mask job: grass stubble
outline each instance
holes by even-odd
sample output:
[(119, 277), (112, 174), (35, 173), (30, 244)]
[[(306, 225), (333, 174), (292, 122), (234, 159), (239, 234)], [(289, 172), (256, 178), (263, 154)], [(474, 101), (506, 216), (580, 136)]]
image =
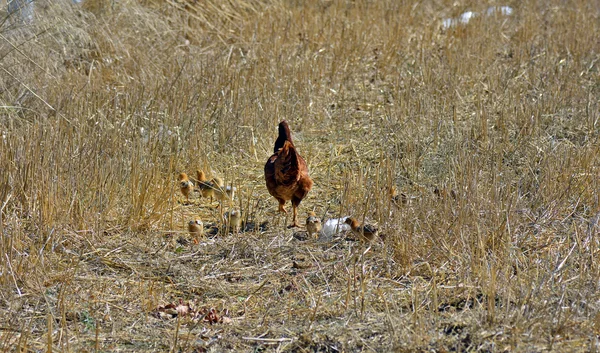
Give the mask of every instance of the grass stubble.
[[(477, 1), (403, 3), (396, 1), (210, 1), (206, 2), (89, 0), (81, 3), (35, 1), (36, 20), (23, 24), (11, 17), (0, 25), (0, 220), (0, 349), (7, 352), (248, 351), (342, 352), (359, 351), (597, 351), (600, 326), (598, 287), (598, 129), (600, 85), (600, 9), (594, 1), (534, 1), (501, 3), (515, 8), (512, 16), (479, 16), (466, 25), (441, 30), (440, 21), (468, 10), (483, 11), (491, 4)], [(316, 185), (299, 208), (301, 217), (309, 210), (332, 217), (351, 215), (378, 225), (387, 240), (367, 247), (340, 237), (318, 241), (296, 239), (265, 189), (262, 168), (271, 152), (279, 120), (289, 121), (298, 149), (305, 158)], [(221, 235), (185, 245), (177, 242), (193, 217), (216, 223), (220, 212), (201, 198), (184, 205), (176, 183), (177, 172), (192, 174), (198, 167), (240, 188), (236, 203), (255, 224), (269, 220), (268, 230)], [(167, 321), (152, 315), (158, 306), (181, 300), (196, 306), (227, 310), (231, 323), (210, 325), (181, 317)], [(390, 202), (389, 190), (394, 184), (405, 197), (399, 208)]]

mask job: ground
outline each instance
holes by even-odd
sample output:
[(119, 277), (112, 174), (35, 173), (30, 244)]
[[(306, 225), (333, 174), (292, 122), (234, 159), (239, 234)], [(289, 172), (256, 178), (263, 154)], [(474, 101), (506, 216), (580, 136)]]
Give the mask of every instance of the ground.
[[(0, 24), (0, 146), (0, 348), (7, 352), (277, 352), (589, 352), (598, 350), (600, 331), (598, 197), (600, 62), (600, 9), (594, 1), (517, 2), (439, 1), (407, 3), (395, 1), (132, 1), (87, 0), (80, 3), (35, 1), (33, 20), (13, 14)], [(384, 239), (365, 245), (346, 232), (311, 240), (302, 229), (286, 229), (291, 218), (277, 213), (277, 202), (266, 190), (263, 173), (283, 118), (289, 122), (297, 149), (306, 160), (315, 185), (300, 206), (300, 221), (313, 209), (323, 220), (351, 215), (377, 226)], [(198, 168), (238, 188), (234, 202), (221, 204), (194, 194), (188, 201), (180, 194), (176, 177), (183, 171), (193, 176)], [(235, 206), (244, 210), (246, 225), (242, 232), (224, 231), (220, 214)], [(198, 217), (206, 224), (207, 236), (194, 240), (187, 232), (187, 222)], [(458, 20), (469, 10), (474, 14), (468, 22)]]

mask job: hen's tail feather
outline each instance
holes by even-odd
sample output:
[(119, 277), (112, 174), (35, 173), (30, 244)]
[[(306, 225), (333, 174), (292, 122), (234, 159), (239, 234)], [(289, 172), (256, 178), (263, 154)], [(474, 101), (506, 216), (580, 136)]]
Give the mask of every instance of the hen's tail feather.
[(284, 147), (284, 145), (285, 141), (289, 141), (293, 146), (293, 143), (290, 130), (288, 124), (286, 120), (282, 120), (279, 125), (279, 134), (274, 146), (274, 153), (277, 153), (280, 149)]

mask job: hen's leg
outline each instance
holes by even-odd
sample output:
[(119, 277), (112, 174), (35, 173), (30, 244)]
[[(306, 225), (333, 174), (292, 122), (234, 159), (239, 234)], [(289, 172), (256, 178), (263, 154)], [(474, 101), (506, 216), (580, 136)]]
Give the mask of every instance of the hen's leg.
[(283, 223), (285, 226), (287, 217), (284, 215), (287, 215), (287, 212), (284, 206), (285, 204), (285, 200), (278, 198), (276, 198), (279, 203), (279, 207), (278, 210), (279, 218), (276, 214), (276, 216), (274, 216), (274, 221), (277, 220), (276, 224), (280, 224), (279, 222), (281, 221), (281, 217), (283, 214)]
[(287, 214), (287, 212), (285, 208), (284, 209), (285, 201), (285, 200), (277, 198), (279, 199), (277, 199), (279, 203), (279, 211), (280, 213), (284, 213)]
[(295, 202), (295, 200), (292, 200), (293, 214), (293, 219), (292, 224), (287, 228), (299, 227), (301, 226), (297, 223), (297, 210), (299, 203), (300, 202)]

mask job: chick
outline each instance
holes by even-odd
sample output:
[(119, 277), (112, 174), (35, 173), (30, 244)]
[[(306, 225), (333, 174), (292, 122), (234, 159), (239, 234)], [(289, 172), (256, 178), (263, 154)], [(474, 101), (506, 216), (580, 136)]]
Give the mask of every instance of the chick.
[(402, 193), (398, 193), (396, 186), (392, 185), (389, 191), (391, 202), (396, 206), (400, 206), (400, 204), (405, 205), (408, 203), (408, 198), (406, 194)]
[(203, 235), (204, 228), (203, 227), (203, 222), (199, 219), (195, 219), (197, 220), (193, 220), (189, 221), (188, 226), (188, 230), (193, 239), (197, 239), (202, 237)]
[(354, 234), (358, 236), (361, 241), (365, 241), (369, 242), (374, 240), (378, 234), (378, 229), (373, 226), (368, 224), (360, 225), (359, 221), (352, 217), (348, 217), (344, 223), (349, 224)]
[(434, 189), (433, 193), (436, 195), (439, 200), (444, 200), (448, 199), (448, 195), (450, 195), (454, 201), (457, 199), (457, 193), (454, 189), (450, 189), (450, 192), (448, 192), (446, 187), (442, 187), (441, 189), (436, 186)]
[(228, 199), (233, 200), (235, 195), (236, 188), (231, 186), (225, 186), (223, 180), (219, 177), (215, 177), (211, 180), (213, 188), (213, 191), (216, 198), (221, 201)]
[(228, 224), (228, 229), (235, 232), (239, 232), (241, 228), (242, 224), (242, 213), (240, 209), (238, 208), (234, 208), (234, 209), (225, 213), (224, 218), (225, 223)]
[(198, 169), (197, 171), (196, 169), (197, 181), (197, 187), (199, 190), (203, 198), (210, 198), (211, 202), (212, 203), (214, 195), (214, 188), (211, 182), (207, 181), (206, 175), (203, 171)]
[(316, 216), (315, 212), (311, 211), (309, 212), (308, 213), (308, 217), (306, 220), (306, 228), (308, 232), (309, 236), (317, 238), (319, 237), (319, 233), (322, 228), (321, 220)]
[(194, 191), (194, 186), (192, 182), (189, 179), (186, 173), (180, 173), (178, 177), (181, 192), (186, 198), (189, 203), (189, 198), (190, 194)]

